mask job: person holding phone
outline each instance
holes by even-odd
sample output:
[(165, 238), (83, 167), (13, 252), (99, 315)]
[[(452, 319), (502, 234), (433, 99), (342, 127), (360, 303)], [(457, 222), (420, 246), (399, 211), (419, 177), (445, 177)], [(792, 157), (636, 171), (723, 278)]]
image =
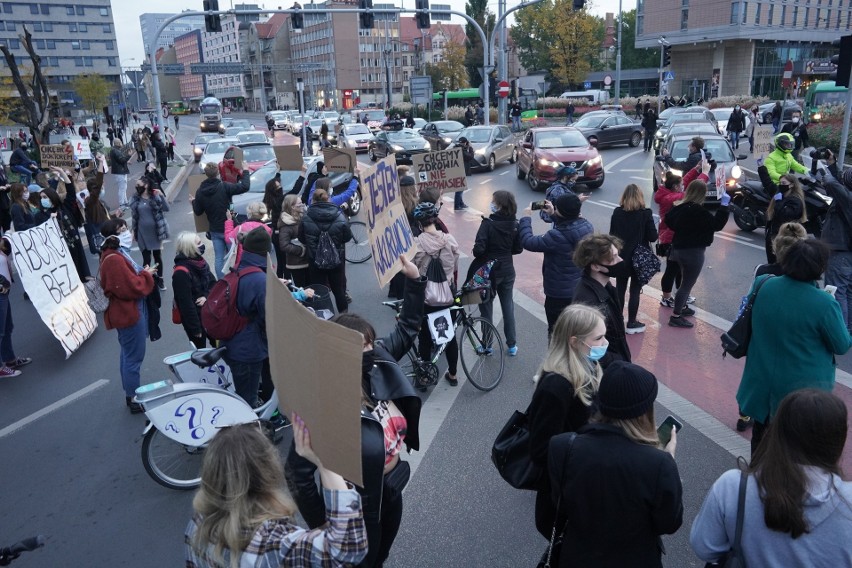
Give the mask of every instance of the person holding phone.
[(167, 288), (163, 279), (162, 243), (169, 238), (169, 228), (164, 214), (170, 210), (167, 201), (160, 190), (152, 187), (149, 180), (144, 177), (136, 181), (136, 192), (132, 197), (129, 205), (132, 215), (133, 236), (137, 243), (142, 254), (143, 264), (148, 265), (151, 261), (152, 253), (157, 275), (156, 279), (158, 287), (162, 292)]
[(635, 364), (618, 361), (605, 368), (597, 394), (597, 411), (588, 424), (573, 434), (561, 434), (552, 438), (549, 448), (548, 473), (553, 490), (553, 504), (560, 510), (553, 527), (562, 538), (559, 568), (574, 566), (619, 567), (661, 567), (662, 549), (660, 535), (676, 533), (683, 521), (682, 485), (675, 457), (677, 442), (676, 430), (672, 428), (670, 441), (661, 448), (654, 417), (654, 404), (658, 391), (657, 379), (652, 373)]

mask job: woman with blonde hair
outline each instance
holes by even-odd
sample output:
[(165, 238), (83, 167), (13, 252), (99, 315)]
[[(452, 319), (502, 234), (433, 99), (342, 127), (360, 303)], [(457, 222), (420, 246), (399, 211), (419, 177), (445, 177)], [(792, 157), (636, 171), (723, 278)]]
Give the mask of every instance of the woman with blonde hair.
[(796, 243), (807, 238), (807, 233), (803, 225), (797, 222), (789, 222), (781, 225), (777, 233), (772, 242), (772, 246), (776, 262), (763, 264), (756, 267), (754, 274), (755, 278), (762, 275), (771, 274), (777, 276), (783, 275), (781, 264), (788, 250)]
[(240, 224), (235, 226), (232, 213), (226, 210), (226, 220), (224, 224), (224, 233), (225, 243), (235, 251), (229, 253), (228, 257), (234, 259), (233, 265), (226, 261), (226, 265), (235, 267), (239, 265), (242, 254), (242, 246), (239, 239), (239, 234), (247, 234), (253, 230), (260, 227), (264, 228), (271, 238), (272, 233), (272, 229), (264, 222), (268, 211), (266, 205), (261, 201), (256, 201), (248, 204), (246, 208), (247, 220)]
[[(591, 415), (592, 402), (598, 387), (602, 373), (598, 362), (605, 353), (608, 343), (605, 337), (606, 329), (603, 317), (597, 309), (581, 304), (573, 304), (564, 309), (555, 323), (547, 354), (537, 373), (537, 384), (528, 409), (530, 436), (530, 454), (533, 463), (546, 472), (548, 460), (548, 448), (551, 438), (562, 433), (576, 431), (587, 423)], [(536, 529), (549, 540), (556, 513), (552, 499), (550, 478), (545, 473), (538, 481), (535, 514)]]
[(185, 564), (194, 568), (237, 568), (241, 566), (311, 567), (350, 566), (360, 562), (367, 553), (367, 539), (359, 493), (339, 475), (324, 468), (312, 448), (308, 430), (301, 418), (294, 414), (292, 418), (296, 452), (318, 468), (323, 488), (327, 523), (321, 528), (307, 530), (298, 526), (295, 520), (297, 509), (290, 495), (284, 490), (285, 478), (278, 450), (264, 435), (257, 422), (221, 428), (205, 451), (201, 476), (201, 486), (193, 500), (194, 514), (185, 532)]
[(628, 184), (623, 193), (619, 205), (613, 212), (609, 234), (618, 237), (622, 242), (623, 247), (620, 254), (626, 261), (624, 274), (616, 276), (616, 287), (620, 306), (623, 310), (629, 280), (630, 297), (628, 307), (628, 316), (625, 330), (628, 335), (645, 332), (645, 324), (638, 321), (637, 317), (642, 287), (646, 283), (638, 279), (632, 260), (635, 251), (640, 245), (650, 249), (650, 243), (656, 241), (658, 236), (651, 209), (646, 207), (642, 190), (635, 184)]
[(196, 232), (184, 231), (177, 236), (172, 280), (174, 296), (174, 306), (180, 316), (179, 322), (183, 327), (189, 340), (199, 349), (204, 348), (207, 343), (206, 333), (201, 323), (200, 313), (209, 292), (215, 282), (215, 278), (208, 264), (204, 258), (205, 246)]
[(294, 285), (302, 288), (308, 285), (308, 277), (309, 259), (307, 255), (307, 249), (304, 243), (300, 242), (299, 235), (302, 219), (306, 209), (297, 194), (290, 194), (284, 197), (281, 214), (278, 221), (279, 243), (279, 248), (285, 255), (285, 274), (293, 281)]
[(699, 180), (694, 180), (688, 185), (683, 199), (675, 202), (673, 207), (665, 216), (666, 225), (674, 231), (670, 257), (680, 264), (682, 272), (682, 283), (677, 291), (672, 315), (668, 321), (671, 327), (690, 328), (695, 325), (683, 316), (696, 314), (694, 310), (685, 304), (703, 268), (706, 248), (712, 244), (715, 232), (722, 230), (728, 221), (731, 197), (726, 192), (721, 196), (719, 209), (714, 213), (704, 207), (707, 190), (706, 182)]

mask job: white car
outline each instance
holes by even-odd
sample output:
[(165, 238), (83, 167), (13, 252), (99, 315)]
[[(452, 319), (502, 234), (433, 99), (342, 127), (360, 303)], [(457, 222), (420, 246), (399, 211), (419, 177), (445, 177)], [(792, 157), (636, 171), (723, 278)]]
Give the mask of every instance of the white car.
[(199, 167), (203, 170), (207, 163), (213, 163), (217, 165), (223, 160), (225, 152), (233, 145), (240, 143), (239, 139), (235, 138), (219, 138), (208, 141), (199, 161)]
[[(728, 137), (727, 128), (727, 123), (734, 109), (733, 107), (729, 107), (725, 108), (710, 109), (710, 112), (716, 117), (719, 132), (724, 136)], [(745, 133), (751, 121), (750, 113), (743, 109), (741, 109), (745, 117), (745, 130), (740, 133), (740, 137), (745, 137)]]
[(236, 137), (240, 143), (268, 143), (271, 141), (269, 139), (263, 131), (255, 130), (253, 131), (245, 131), (237, 133)]
[(414, 123), (413, 129), (418, 131), (422, 128), (427, 124), (427, 120), (418, 117), (413, 119)]
[(331, 129), (338, 121), (340, 117), (339, 113), (335, 111), (323, 111), (321, 117)]
[(345, 148), (354, 149), (356, 152), (361, 151), (367, 151), (369, 144), (375, 137), (366, 125), (358, 123), (344, 125), (341, 129), (338, 135), (338, 145)]
[(269, 118), (266, 122), (272, 121), (272, 130), (284, 130), (287, 121), (287, 117), (288, 113), (285, 111), (275, 111), (269, 114)]

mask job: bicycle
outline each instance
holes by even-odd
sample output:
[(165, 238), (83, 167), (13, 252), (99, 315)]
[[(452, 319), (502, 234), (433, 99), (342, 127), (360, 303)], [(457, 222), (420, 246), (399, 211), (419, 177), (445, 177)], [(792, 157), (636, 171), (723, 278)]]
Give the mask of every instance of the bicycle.
[[(459, 345), (459, 353), (463, 369), (468, 380), (476, 388), (482, 391), (492, 391), (500, 382), (504, 373), (505, 361), (503, 341), (496, 327), (485, 318), (472, 316), (465, 308), (467, 294), (480, 293), (463, 289), (455, 295), (453, 306), (447, 307), (455, 334), (461, 329), (461, 337), (457, 337)], [(404, 372), (411, 379), (415, 385), (430, 386), (437, 384), (439, 377), (437, 362), (446, 347), (445, 343), (434, 348), (432, 358), (428, 360), (421, 359), (414, 345), (406, 354), (407, 360), (399, 362)], [(383, 301), (382, 304), (395, 310), (398, 317), (404, 300)]]
[(355, 264), (361, 264), (372, 258), (372, 252), (369, 237), (369, 233), (366, 224), (361, 221), (351, 221), (350, 219), (349, 224), (352, 235), (352, 239), (345, 244), (345, 253), (346, 261)]
[(19, 557), (22, 552), (32, 551), (45, 545), (45, 537), (41, 535), (28, 538), (20, 541), (10, 546), (0, 548), (0, 566), (8, 566), (11, 562)]

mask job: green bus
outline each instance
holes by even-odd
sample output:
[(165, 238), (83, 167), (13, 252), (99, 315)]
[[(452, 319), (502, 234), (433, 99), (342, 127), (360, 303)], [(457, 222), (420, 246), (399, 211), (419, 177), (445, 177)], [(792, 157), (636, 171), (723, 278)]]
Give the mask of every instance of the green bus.
[(170, 101), (166, 103), (168, 107), (170, 115), (186, 115), (191, 113), (190, 109), (189, 109), (187, 104), (182, 101)]
[[(453, 91), (447, 91), (446, 96), (448, 106), (465, 106), (482, 102), (478, 88), (466, 88)], [(444, 97), (440, 91), (433, 94), (433, 101), (439, 105), (443, 105)]]
[(847, 98), (848, 88), (835, 85), (835, 81), (818, 81), (809, 86), (804, 99), (804, 112), (809, 122), (818, 122), (823, 118), (818, 110), (820, 106), (831, 105), (836, 105), (845, 103)]

